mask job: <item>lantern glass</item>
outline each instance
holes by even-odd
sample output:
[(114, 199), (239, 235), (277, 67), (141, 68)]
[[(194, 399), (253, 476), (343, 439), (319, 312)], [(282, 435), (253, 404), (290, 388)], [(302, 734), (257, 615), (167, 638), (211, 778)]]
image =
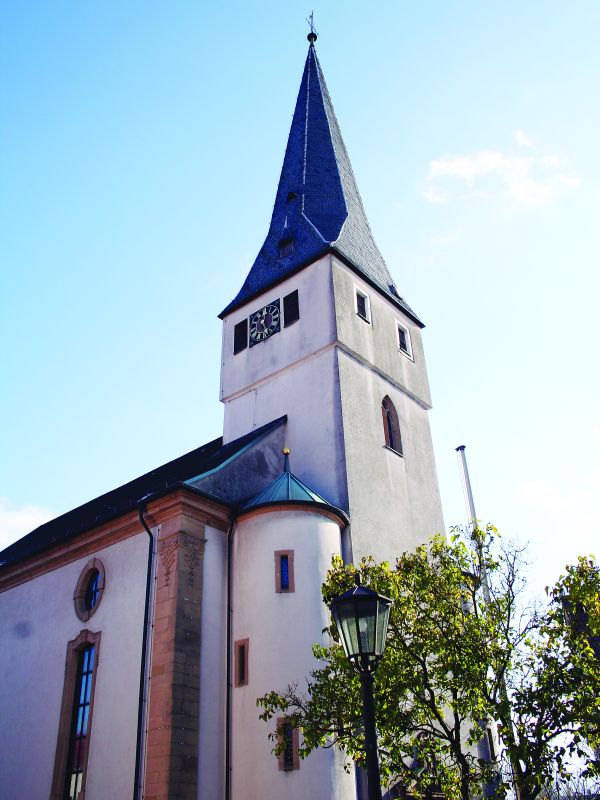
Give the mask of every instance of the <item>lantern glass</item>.
[(390, 600), (363, 586), (359, 586), (332, 600), (331, 607), (342, 641), (346, 655), (353, 663), (356, 668), (363, 671), (373, 671), (383, 654), (389, 617)]

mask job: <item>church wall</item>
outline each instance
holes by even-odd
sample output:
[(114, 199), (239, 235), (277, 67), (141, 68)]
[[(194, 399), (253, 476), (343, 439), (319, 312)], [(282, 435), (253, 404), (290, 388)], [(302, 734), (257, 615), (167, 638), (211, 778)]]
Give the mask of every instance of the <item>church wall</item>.
[(90, 742), (86, 800), (101, 800), (131, 796), (134, 772), (140, 661), (146, 576), (147, 536), (141, 533), (93, 553), (105, 566), (106, 587), (97, 610), (87, 622), (82, 622), (74, 612), (73, 593), (80, 574), (92, 556), (86, 556), (12, 588), (0, 594), (0, 685), (2, 689), (0, 739), (0, 799), (5, 800), (21, 797), (31, 800), (48, 800), (53, 774), (64, 680), (67, 645), (84, 629), (101, 633)]
[[(356, 564), (365, 554), (392, 561), (403, 551), (412, 549), (435, 533), (443, 531), (443, 520), (427, 412), (413, 400), (375, 372), (366, 368), (348, 354), (340, 353), (339, 364), (348, 486), (353, 558)], [(403, 450), (403, 456), (386, 448), (381, 407), (385, 395), (390, 397), (398, 413)]]
[(224, 757), (226, 690), (225, 682), (226, 668), (225, 662), (226, 644), (226, 588), (227, 574), (226, 565), (227, 533), (207, 526), (204, 531), (205, 542), (203, 571), (202, 602), (203, 614), (201, 624), (200, 649), (200, 703), (198, 765), (198, 800), (209, 800), (223, 797), (224, 785)]
[[(289, 800), (355, 800), (354, 776), (344, 773), (340, 755), (333, 750), (319, 750), (299, 763), (299, 769), (281, 771), (267, 735), (277, 727), (273, 719), (269, 724), (259, 720), (256, 698), (270, 690), (284, 690), (289, 684), (297, 681), (301, 688), (305, 677), (318, 665), (311, 653), (311, 643), (322, 640), (321, 630), (329, 623), (329, 613), (321, 598), (320, 587), (333, 554), (340, 551), (339, 523), (317, 511), (290, 508), (262, 510), (242, 518), (236, 526), (233, 543), (233, 641), (248, 639), (248, 684), (233, 687), (232, 800), (247, 798), (285, 797)], [(293, 550), (294, 592), (276, 592), (275, 551)]]

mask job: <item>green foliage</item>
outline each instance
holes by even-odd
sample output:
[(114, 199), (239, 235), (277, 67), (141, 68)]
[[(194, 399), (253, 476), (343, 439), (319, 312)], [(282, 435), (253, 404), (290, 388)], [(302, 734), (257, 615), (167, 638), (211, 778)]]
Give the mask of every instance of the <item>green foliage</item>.
[[(505, 795), (509, 787), (500, 769), (478, 757), (478, 745), (490, 721), (497, 721), (502, 734), (503, 752), (519, 785), (521, 800), (533, 800), (551, 777), (555, 763), (564, 771), (568, 753), (582, 753), (599, 738), (598, 711), (599, 707), (598, 664), (589, 637), (600, 634), (598, 568), (583, 559), (551, 590), (547, 612), (523, 614), (518, 605), (520, 582), (518, 571), (519, 551), (498, 548), (496, 530), (491, 526), (467, 535), (455, 529), (449, 541), (439, 535), (412, 553), (404, 553), (393, 566), (367, 558), (357, 568), (334, 558), (321, 592), (326, 603), (353, 586), (356, 570), (360, 569), (362, 583), (393, 600), (386, 651), (374, 678), (382, 780), (390, 784), (400, 782), (417, 793), (441, 791), (451, 800), (466, 800), (493, 786), (497, 796)], [(349, 761), (365, 766), (359, 679), (344, 655), (334, 623), (325, 631), (329, 645), (312, 647), (320, 666), (313, 671), (305, 694), (292, 685), (283, 692), (272, 691), (257, 701), (264, 721), (283, 711), (302, 729), (301, 758), (319, 747), (340, 746)], [(584, 613), (586, 624), (572, 625), (578, 611)]]

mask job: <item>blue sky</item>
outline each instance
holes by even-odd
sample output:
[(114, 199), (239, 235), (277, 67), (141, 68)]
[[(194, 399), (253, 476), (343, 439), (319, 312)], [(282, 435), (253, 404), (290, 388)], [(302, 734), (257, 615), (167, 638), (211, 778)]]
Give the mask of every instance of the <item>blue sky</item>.
[[(238, 291), (266, 233), (306, 50), (307, 8), (298, 3), (107, 2), (5, 3), (0, 12), (0, 268), (0, 355), (4, 380), (0, 400), (0, 534), (5, 544), (51, 516), (58, 515), (221, 434), (222, 411), (218, 398), (220, 323), (216, 315)], [(325, 3), (314, 10), (320, 59), (375, 237), (403, 295), (426, 323), (425, 344), (434, 403), (431, 421), (447, 525), (464, 521), (465, 511), (454, 447), (466, 443), (478, 514), (529, 546), (536, 585), (543, 586), (579, 553), (598, 551), (600, 475), (598, 344), (600, 161), (599, 47), (600, 6), (597, 2), (379, 3), (371, 7), (353, 1)]]

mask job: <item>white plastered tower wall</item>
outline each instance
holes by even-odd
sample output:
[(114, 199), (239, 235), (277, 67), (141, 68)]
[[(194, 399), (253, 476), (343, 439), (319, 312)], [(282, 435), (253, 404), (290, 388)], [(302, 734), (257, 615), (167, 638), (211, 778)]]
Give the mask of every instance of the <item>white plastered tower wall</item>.
[[(341, 421), (344, 438), (344, 454), (351, 525), (352, 553), (355, 562), (368, 555), (392, 562), (404, 551), (410, 551), (436, 533), (444, 532), (444, 523), (428, 415), (431, 402), (420, 327), (406, 314), (337, 259), (332, 258), (332, 264), (337, 336)], [(387, 395), (398, 413), (402, 446), (402, 455), (386, 447), (382, 415), (382, 402)], [(370, 316), (368, 323), (355, 313), (355, 298), (357, 290), (368, 297)], [(409, 333), (410, 356), (399, 348), (398, 323)]]
[[(410, 550), (444, 528), (428, 415), (431, 404), (420, 327), (399, 308), (332, 255), (327, 255), (224, 318), (221, 394), (224, 405), (224, 440), (230, 441), (284, 414), (288, 415), (287, 442), (292, 452), (294, 472), (333, 504), (350, 512), (352, 556), (355, 561), (366, 555), (392, 561), (405, 550)], [(261, 306), (298, 289), (300, 320), (264, 342), (233, 355), (233, 327)], [(403, 456), (386, 448), (381, 409), (382, 400), (389, 395), (399, 415)], [(356, 314), (355, 295), (357, 288), (370, 298), (370, 323)], [(409, 330), (412, 358), (407, 357), (398, 347), (397, 322)], [(345, 548), (344, 557), (350, 557), (350, 548)]]
[[(221, 384), (221, 399), (224, 404), (224, 443), (229, 442), (283, 415), (287, 415), (287, 445), (291, 448), (294, 472), (336, 506), (346, 509), (348, 503), (344, 462), (344, 445), (341, 425), (341, 411), (335, 347), (336, 331), (330, 256), (325, 256), (225, 317), (223, 321)], [(276, 298), (282, 298), (296, 289), (299, 297), (300, 319), (265, 341), (234, 355), (234, 326), (257, 309)]]
[[(290, 507), (264, 508), (248, 513), (237, 522), (233, 536), (232, 641), (248, 640), (248, 666), (247, 685), (232, 687), (232, 799), (284, 797), (288, 800), (356, 800), (354, 776), (344, 771), (342, 755), (335, 749), (319, 749), (300, 762), (299, 769), (282, 771), (272, 751), (274, 743), (266, 737), (277, 728), (274, 720), (267, 725), (258, 718), (256, 698), (274, 689), (283, 691), (288, 685), (297, 682), (300, 688), (315, 665), (311, 650), (312, 643), (323, 637), (320, 631), (329, 624), (329, 613), (321, 598), (320, 588), (333, 555), (340, 552), (340, 520), (313, 504), (307, 507)], [(275, 552), (293, 551), (293, 592), (276, 592)]]

